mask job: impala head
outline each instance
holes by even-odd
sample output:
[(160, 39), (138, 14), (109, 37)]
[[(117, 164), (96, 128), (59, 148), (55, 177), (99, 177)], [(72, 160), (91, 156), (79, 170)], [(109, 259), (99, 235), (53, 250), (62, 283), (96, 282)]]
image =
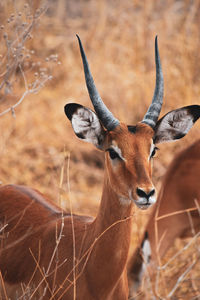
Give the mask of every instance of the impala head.
[(170, 112), (158, 121), (163, 101), (163, 77), (156, 36), (155, 44), (156, 83), (153, 99), (149, 108), (142, 121), (133, 126), (127, 125), (116, 119), (103, 102), (96, 88), (82, 44), (79, 37), (77, 35), (79, 43), (83, 64), (85, 75), (86, 84), (95, 112), (79, 104), (73, 103), (65, 105), (65, 112), (72, 124), (75, 134), (81, 139), (93, 144), (99, 149), (105, 151), (105, 166), (107, 174), (111, 187), (117, 194), (121, 203), (126, 204), (133, 202), (141, 209), (145, 209), (156, 202), (155, 190), (152, 183), (151, 172), (151, 165), (152, 159), (156, 151), (156, 144), (159, 143), (178, 139), (184, 136), (189, 130), (200, 115), (200, 105), (195, 105), (181, 108)]

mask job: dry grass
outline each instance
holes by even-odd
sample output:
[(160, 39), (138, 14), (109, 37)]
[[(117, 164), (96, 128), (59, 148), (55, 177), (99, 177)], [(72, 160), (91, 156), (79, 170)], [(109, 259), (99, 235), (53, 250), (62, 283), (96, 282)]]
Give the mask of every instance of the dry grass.
[[(71, 130), (71, 126), (64, 115), (63, 108), (66, 103), (72, 101), (91, 107), (85, 86), (79, 51), (75, 33), (79, 34), (84, 44), (94, 77), (101, 95), (107, 105), (118, 118), (132, 124), (141, 120), (152, 98), (155, 78), (154, 55), (154, 38), (157, 33), (159, 40), (159, 45), (165, 81), (165, 99), (162, 114), (173, 108), (193, 104), (199, 104), (200, 86), (200, 31), (199, 27), (200, 15), (200, 1), (177, 1), (173, 0), (161, 1), (109, 1), (101, 0), (77, 1), (51, 0), (49, 4), (49, 10), (42, 16), (32, 32), (32, 38), (27, 43), (26, 48), (35, 52), (26, 65), (23, 65), (25, 74), (28, 81), (32, 82), (35, 73), (42, 67), (53, 73), (53, 78), (38, 94), (28, 95), (15, 111), (16, 118), (10, 113), (0, 117), (0, 151), (1, 157), (0, 180), (2, 184), (10, 183), (23, 184), (35, 187), (66, 208), (70, 208), (69, 195), (67, 184), (67, 168), (63, 168), (66, 158), (70, 152), (70, 181), (71, 191), (70, 195), (74, 212), (95, 215), (99, 204), (103, 175), (103, 159), (101, 153), (95, 150), (91, 146), (78, 141)], [(157, 188), (166, 168), (176, 151), (195, 140), (199, 135), (200, 124), (196, 124), (188, 136), (174, 144), (162, 145), (158, 156), (155, 160), (154, 179)], [(12, 24), (7, 21), (12, 13), (21, 12), (24, 19), (28, 8), (23, 1), (9, 1), (3, 0), (0, 4), (0, 26), (4, 24), (4, 29), (0, 29), (0, 40), (4, 41), (3, 35), (6, 31), (8, 36), (12, 36)], [(19, 74), (13, 82), (13, 90), (1, 89), (0, 112), (19, 100), (24, 91), (24, 83)], [(138, 232), (145, 226), (146, 214), (136, 210), (133, 243), (137, 240)], [(39, 1), (30, 1), (31, 15), (37, 9)], [(6, 49), (4, 43), (0, 45), (0, 55), (4, 55)], [(58, 59), (49, 63), (48, 58), (52, 55), (58, 55)], [(28, 71), (29, 64), (36, 63), (32, 69)], [(187, 300), (191, 297), (187, 293)], [(172, 264), (179, 266), (178, 262)]]
[[(200, 250), (200, 231), (195, 229), (191, 213), (192, 210), (200, 209), (198, 208), (182, 210), (158, 217), (157, 220), (177, 214), (187, 213), (189, 221), (189, 231), (191, 229), (190, 238), (184, 239), (177, 239), (170, 249), (168, 251), (164, 258), (158, 257), (158, 266), (151, 260), (151, 264), (147, 264), (140, 288), (137, 293), (132, 295), (131, 299), (157, 299), (199, 299), (200, 295), (199, 282), (199, 274), (200, 270), (199, 266)], [(161, 239), (157, 241), (157, 249), (163, 241), (161, 236)], [(155, 220), (155, 227), (159, 226)], [(169, 220), (169, 227), (167, 230), (171, 230)]]

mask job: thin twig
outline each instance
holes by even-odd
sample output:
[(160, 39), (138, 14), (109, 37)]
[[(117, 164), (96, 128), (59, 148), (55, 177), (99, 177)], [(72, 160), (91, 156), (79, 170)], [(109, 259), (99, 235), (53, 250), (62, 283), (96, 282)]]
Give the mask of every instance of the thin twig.
[(184, 247), (180, 250), (171, 258), (167, 261), (167, 263), (162, 266), (160, 266), (157, 268), (161, 270), (164, 269), (174, 260), (183, 252), (187, 250), (192, 244), (192, 243), (196, 241), (196, 239), (200, 236), (200, 232), (198, 232)]
[[(37, 264), (30, 279), (25, 289), (25, 291), (24, 289), (22, 296), (18, 299), (23, 299), (23, 298), (27, 292), (33, 279), (36, 272), (38, 268)], [(40, 250), (41, 246), (41, 242), (39, 240), (38, 259), (38, 265), (39, 263), (41, 254), (40, 252), (41, 248)]]
[(39, 264), (37, 259), (35, 257), (31, 249), (29, 249), (30, 252), (36, 264), (36, 266), (40, 272), (42, 276), (42, 279), (38, 285), (35, 289), (31, 296), (30, 297), (31, 300), (41, 285), (44, 281), (46, 282), (46, 286), (47, 286), (50, 293), (52, 294), (51, 290), (48, 283), (46, 279), (46, 277)]
[(53, 260), (57, 252), (59, 244), (61, 240), (63, 232), (64, 226), (64, 219), (63, 214), (62, 212), (61, 223), (61, 227), (60, 232), (58, 238), (56, 238), (56, 245), (55, 247), (49, 263), (47, 270), (45, 273), (46, 276), (48, 276), (51, 266), (53, 262)]
[[(64, 280), (60, 285), (60, 286), (57, 290), (49, 300), (53, 300), (56, 295), (63, 287), (66, 282), (67, 281), (68, 281), (69, 276), (73, 273), (73, 269), (78, 267), (79, 265), (83, 260), (85, 257), (88, 261), (88, 259), (93, 249), (96, 244), (104, 235), (106, 233), (112, 228), (117, 225), (121, 223), (129, 221), (133, 217), (132, 215), (124, 219), (120, 220), (117, 221), (113, 223), (108, 227), (101, 233), (100, 233), (98, 237), (96, 238), (95, 239), (91, 245), (85, 252), (80, 259), (76, 264), (74, 267), (68, 274)], [(63, 299), (62, 298), (62, 297), (67, 291), (71, 286), (74, 283), (72, 282), (66, 289), (63, 293), (57, 300)], [(82, 274), (82, 271), (81, 272)]]
[(46, 82), (52, 78), (52, 76), (49, 76), (43, 80), (37, 87), (35, 84), (34, 88), (26, 90), (24, 92), (19, 100), (12, 106), (0, 113), (0, 117), (10, 112), (11, 112), (17, 108), (22, 102), (27, 95), (33, 93), (37, 93), (43, 86)]
[(170, 292), (169, 294), (168, 292), (167, 298), (171, 298), (174, 293), (177, 289), (179, 285), (183, 280), (186, 276), (191, 270), (195, 264), (196, 264), (198, 260), (195, 261), (187, 268), (183, 274), (181, 274), (181, 275), (178, 279), (176, 283)]
[(76, 267), (75, 269), (76, 261), (76, 253), (75, 236), (74, 223), (73, 210), (71, 198), (70, 180), (70, 171), (69, 173), (70, 167), (70, 153), (68, 153), (67, 160), (67, 181), (68, 191), (70, 207), (71, 221), (72, 230), (73, 248), (73, 299), (76, 300)]
[(5, 300), (9, 300), (9, 298), (8, 298), (5, 286), (1, 271), (0, 272), (0, 280), (2, 284), (4, 294), (5, 298)]
[(199, 208), (196, 207), (192, 207), (194, 208), (190, 208), (182, 210), (167, 214), (157, 217), (156, 220), (158, 221), (165, 218), (170, 217), (175, 215), (189, 212), (195, 211)]

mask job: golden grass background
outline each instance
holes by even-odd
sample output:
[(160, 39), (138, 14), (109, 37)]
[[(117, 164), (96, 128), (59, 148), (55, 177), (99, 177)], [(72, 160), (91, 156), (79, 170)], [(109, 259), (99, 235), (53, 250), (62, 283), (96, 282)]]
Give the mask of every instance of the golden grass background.
[[(117, 118), (129, 124), (133, 124), (141, 120), (149, 105), (153, 95), (155, 80), (154, 51), (154, 39), (157, 34), (165, 82), (165, 94), (162, 115), (172, 109), (191, 104), (200, 104), (200, 1), (177, 1), (173, 0), (159, 1), (129, 1), (61, 0), (45, 2), (39, 1), (10, 1), (2, 0), (0, 4), (0, 25), (5, 26), (0, 31), (0, 54), (5, 57), (6, 50), (3, 35), (6, 31), (9, 37), (13, 35), (12, 26), (8, 20), (11, 14), (22, 12), (23, 19), (28, 8), (31, 15), (41, 5), (48, 3), (48, 9), (33, 30), (31, 39), (27, 43), (26, 48), (35, 52), (30, 63), (37, 61), (41, 67), (45, 67), (54, 77), (38, 94), (29, 95), (15, 111), (16, 119), (10, 113), (0, 117), (0, 180), (2, 184), (11, 183), (29, 185), (44, 193), (67, 209), (69, 209), (69, 192), (67, 186), (67, 163), (69, 159), (70, 196), (73, 202), (73, 210), (77, 213), (95, 215), (100, 201), (103, 178), (103, 159), (102, 154), (89, 145), (78, 140), (75, 136), (62, 109), (67, 102), (76, 102), (91, 107), (85, 85), (78, 45), (75, 34), (79, 34), (83, 42), (97, 87), (105, 103)], [(154, 161), (154, 183), (158, 187), (168, 164), (177, 152), (199, 137), (200, 123), (197, 122), (187, 137), (177, 142), (159, 146), (160, 150)], [(0, 111), (4, 110), (19, 99), (24, 89), (23, 81), (17, 75), (11, 91), (0, 90)], [(140, 212), (136, 208), (133, 233), (133, 245), (145, 223), (147, 213)], [(190, 285), (185, 292), (183, 283), (175, 299), (190, 299), (200, 292)], [(28, 72), (25, 67), (24, 71), (28, 82), (35, 76), (35, 68)], [(53, 54), (59, 55), (55, 62), (49, 64), (46, 58)], [(184, 262), (192, 257), (190, 253), (184, 257)], [(3, 66), (0, 55), (0, 73), (2, 74)], [(176, 262), (172, 269), (176, 269), (181, 262)], [(200, 271), (195, 269), (195, 276), (200, 276)], [(181, 247), (178, 243), (177, 250)]]

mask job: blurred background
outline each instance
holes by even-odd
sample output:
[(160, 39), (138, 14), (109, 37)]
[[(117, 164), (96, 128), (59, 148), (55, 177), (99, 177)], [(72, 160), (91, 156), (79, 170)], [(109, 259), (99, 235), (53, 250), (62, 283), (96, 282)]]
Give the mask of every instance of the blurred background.
[[(152, 99), (155, 84), (154, 39), (158, 35), (160, 53), (165, 83), (164, 103), (161, 115), (173, 109), (190, 104), (200, 104), (200, 0), (182, 0), (149, 1), (111, 0), (51, 0), (47, 1), (1, 0), (0, 5), (0, 155), (0, 184), (10, 183), (28, 185), (39, 190), (68, 210), (71, 198), (74, 213), (96, 215), (100, 201), (103, 178), (103, 154), (91, 146), (78, 140), (71, 129), (71, 125), (64, 115), (63, 106), (69, 102), (76, 102), (91, 107), (85, 84), (80, 55), (76, 36), (77, 32), (82, 40), (97, 87), (105, 103), (117, 118), (129, 124), (134, 124), (142, 119)], [(200, 137), (200, 123), (197, 122), (188, 135), (180, 141), (159, 146), (160, 150), (154, 160), (154, 182), (158, 190), (165, 170), (176, 153)], [(172, 299), (195, 299), (200, 293), (193, 280), (188, 277), (177, 288)], [(133, 218), (133, 249), (146, 222), (149, 212), (141, 212), (136, 208)], [(165, 278), (176, 276), (177, 268), (183, 262), (183, 267), (194, 256), (194, 249), (179, 257), (168, 272), (166, 270)], [(200, 277), (200, 269), (198, 265), (188, 276)], [(173, 252), (184, 246), (183, 242), (177, 242)], [(146, 291), (146, 299), (151, 299), (151, 293)], [(165, 288), (163, 292), (163, 300), (167, 293)]]

